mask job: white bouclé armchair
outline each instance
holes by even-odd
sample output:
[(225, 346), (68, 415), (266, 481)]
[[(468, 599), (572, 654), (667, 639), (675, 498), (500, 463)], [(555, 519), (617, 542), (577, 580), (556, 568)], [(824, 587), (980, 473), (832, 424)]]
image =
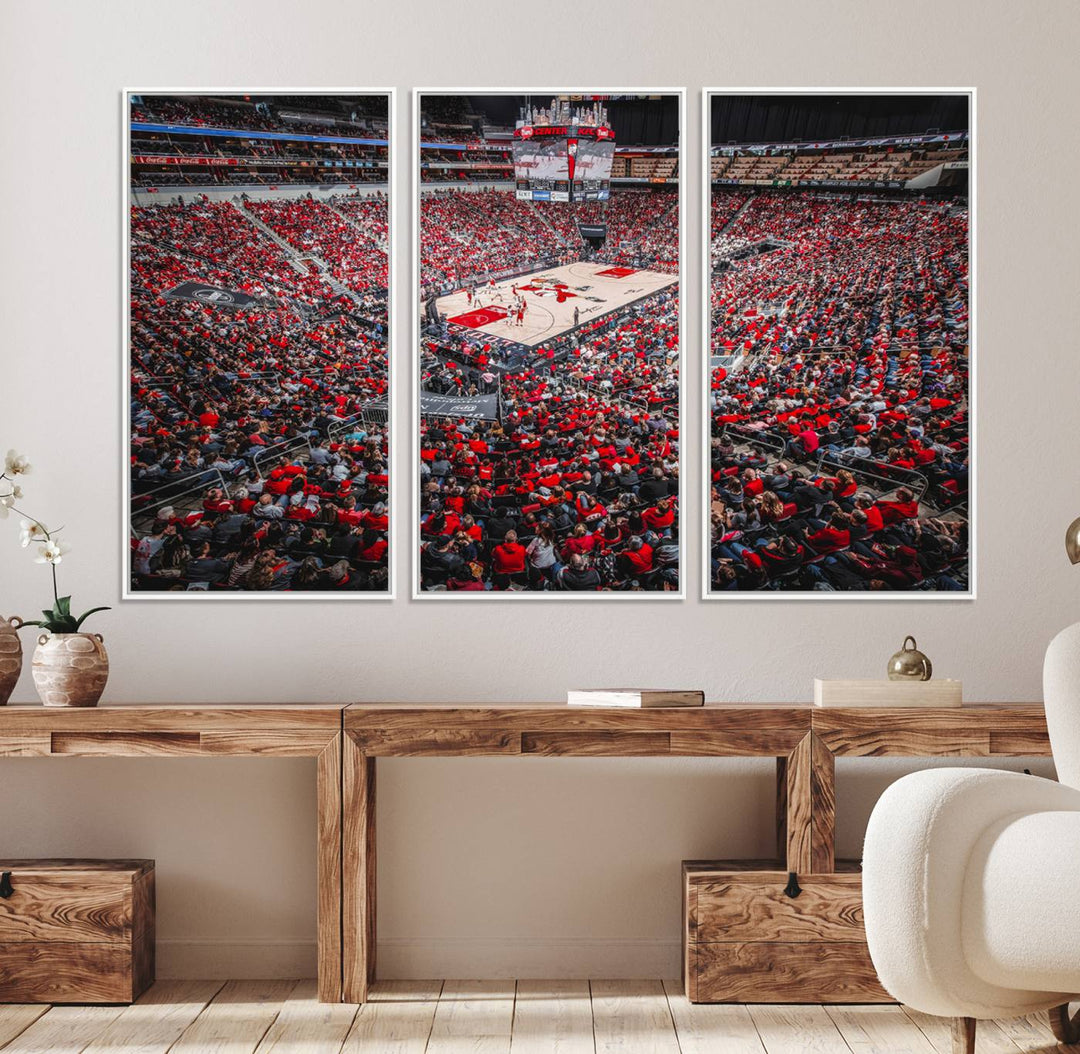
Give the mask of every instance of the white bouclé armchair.
[(1046, 652), (1043, 699), (1059, 783), (1025, 774), (979, 769), (940, 769), (909, 774), (888, 788), (875, 807), (867, 829), (863, 860), (863, 900), (869, 950), (882, 984), (899, 1001), (926, 1013), (954, 1018), (954, 1052), (973, 1053), (976, 1019), (1013, 1017), (1048, 1008), (1056, 1037), (1067, 1044), (1080, 1042), (1080, 1014), (1070, 1019), (1068, 1001), (1080, 998), (1080, 627), (1079, 623), (1059, 633)]

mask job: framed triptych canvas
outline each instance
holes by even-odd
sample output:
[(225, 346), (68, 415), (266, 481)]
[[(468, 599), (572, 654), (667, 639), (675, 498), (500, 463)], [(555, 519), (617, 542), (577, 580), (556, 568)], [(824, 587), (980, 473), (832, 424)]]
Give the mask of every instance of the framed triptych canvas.
[[(698, 555), (704, 599), (970, 599), (975, 596), (974, 91), (970, 89), (711, 89), (701, 99), (701, 338), (690, 365), (703, 431), (686, 461), (685, 276), (685, 92), (681, 89), (416, 89), (412, 94), (409, 189), (394, 186), (394, 91), (358, 89), (155, 89), (124, 92), (124, 597), (130, 599), (392, 599), (397, 555), (413, 599), (680, 599)], [(406, 294), (394, 295), (394, 191), (408, 196), (413, 221)], [(701, 500), (701, 553), (687, 552), (684, 512)], [(410, 324), (394, 355), (394, 300)], [(407, 504), (392, 510), (395, 478), (403, 464)], [(395, 374), (406, 415), (394, 424)], [(393, 428), (407, 457), (394, 457)]]
[(703, 559), (703, 596), (718, 599), (969, 599), (973, 597), (974, 427), (973, 163), (974, 92), (959, 89), (707, 90), (703, 110), (703, 332), (705, 336)]
[(124, 596), (142, 599), (388, 598), (392, 596), (391, 431), (392, 90), (156, 90), (124, 93), (126, 354), (123, 396), (127, 442), (125, 481)]
[(681, 533), (682, 479), (682, 161), (683, 93), (677, 90), (418, 90), (413, 127), (416, 316), (414, 415), (414, 597), (421, 598), (645, 599), (682, 597), (686, 562)]

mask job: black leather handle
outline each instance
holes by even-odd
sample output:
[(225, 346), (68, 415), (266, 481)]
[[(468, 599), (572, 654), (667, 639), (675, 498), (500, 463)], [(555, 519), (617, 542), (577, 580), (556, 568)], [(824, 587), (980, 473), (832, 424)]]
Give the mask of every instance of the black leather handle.
[(793, 871), (788, 873), (788, 882), (783, 891), (789, 898), (796, 898), (801, 894), (802, 890), (799, 885), (796, 872)]
[(5, 871), (0, 874), (0, 898), (6, 899), (11, 897), (14, 892), (11, 881), (11, 871)]

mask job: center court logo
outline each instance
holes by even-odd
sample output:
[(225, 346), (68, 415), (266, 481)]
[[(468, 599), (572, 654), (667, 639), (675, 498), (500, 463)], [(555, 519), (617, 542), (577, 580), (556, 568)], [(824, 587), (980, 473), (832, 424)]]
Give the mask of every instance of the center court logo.
[(194, 298), (201, 301), (214, 304), (230, 304), (235, 303), (235, 299), (231, 293), (223, 290), (211, 288), (203, 288), (194, 292)]

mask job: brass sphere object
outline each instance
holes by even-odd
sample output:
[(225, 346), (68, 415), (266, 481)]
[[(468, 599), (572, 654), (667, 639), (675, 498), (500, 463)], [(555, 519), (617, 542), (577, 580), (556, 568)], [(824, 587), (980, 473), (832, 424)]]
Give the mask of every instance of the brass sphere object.
[(887, 671), (889, 681), (926, 681), (932, 678), (932, 665), (928, 657), (922, 652), (917, 649), (917, 644), (914, 637), (908, 635), (904, 640), (901, 650), (894, 654), (889, 661)]

